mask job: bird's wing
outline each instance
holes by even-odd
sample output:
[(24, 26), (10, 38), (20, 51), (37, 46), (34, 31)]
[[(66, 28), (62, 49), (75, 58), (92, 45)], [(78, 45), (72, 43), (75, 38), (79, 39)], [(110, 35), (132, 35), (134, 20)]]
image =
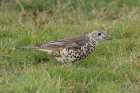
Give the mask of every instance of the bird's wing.
[(72, 49), (70, 48), (75, 49), (81, 48), (79, 47), (82, 46), (86, 44), (89, 40), (87, 36), (85, 35), (77, 35), (79, 36), (74, 36), (67, 38), (63, 38), (49, 42), (37, 45), (36, 46), (36, 47), (44, 49), (57, 49), (55, 50), (62, 48), (67, 48)]

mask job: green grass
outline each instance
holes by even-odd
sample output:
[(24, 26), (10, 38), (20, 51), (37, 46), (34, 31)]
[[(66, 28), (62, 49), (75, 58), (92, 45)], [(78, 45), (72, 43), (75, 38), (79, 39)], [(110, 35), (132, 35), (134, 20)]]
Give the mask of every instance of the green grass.
[[(0, 2), (1, 6), (0, 11), (0, 93), (139, 93), (140, 91), (140, 18), (139, 14), (140, 6), (140, 0), (99, 0), (71, 0), (66, 2), (65, 0), (39, 0), (35, 2), (32, 0), (20, 0), (25, 12), (23, 12), (17, 3), (13, 0), (1, 0)], [(75, 62), (69, 65), (61, 65), (61, 63), (57, 62), (54, 57), (45, 54), (39, 51), (31, 50), (12, 50), (13, 47), (17, 46), (38, 44), (41, 43), (46, 42), (60, 38), (80, 34), (85, 34), (90, 32), (94, 29), (100, 29), (105, 31), (113, 39), (110, 41), (106, 41), (99, 43), (95, 51), (85, 59)]]

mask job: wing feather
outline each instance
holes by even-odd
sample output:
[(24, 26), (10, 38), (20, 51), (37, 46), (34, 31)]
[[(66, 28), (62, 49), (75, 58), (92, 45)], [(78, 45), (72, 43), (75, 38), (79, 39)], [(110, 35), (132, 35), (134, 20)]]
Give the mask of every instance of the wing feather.
[(67, 48), (72, 49), (70, 48), (77, 49), (85, 44), (89, 41), (89, 38), (85, 35), (77, 35), (79, 36), (74, 36), (67, 38), (63, 38), (49, 42), (37, 45), (35, 45), (39, 48), (41, 48), (46, 49), (44, 48), (49, 49), (47, 48), (52, 49)]

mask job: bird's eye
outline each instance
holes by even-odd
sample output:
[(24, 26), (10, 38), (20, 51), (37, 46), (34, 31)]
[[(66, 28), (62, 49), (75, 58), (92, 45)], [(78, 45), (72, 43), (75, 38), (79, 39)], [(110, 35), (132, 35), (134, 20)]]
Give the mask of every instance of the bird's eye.
[(102, 33), (98, 33), (98, 36), (102, 35), (100, 34)]

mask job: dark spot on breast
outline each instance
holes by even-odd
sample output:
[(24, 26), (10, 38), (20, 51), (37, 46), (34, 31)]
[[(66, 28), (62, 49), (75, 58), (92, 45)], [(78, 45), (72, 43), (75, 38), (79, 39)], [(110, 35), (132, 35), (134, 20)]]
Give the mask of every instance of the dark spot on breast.
[(66, 59), (67, 61), (69, 60), (67, 59)]

